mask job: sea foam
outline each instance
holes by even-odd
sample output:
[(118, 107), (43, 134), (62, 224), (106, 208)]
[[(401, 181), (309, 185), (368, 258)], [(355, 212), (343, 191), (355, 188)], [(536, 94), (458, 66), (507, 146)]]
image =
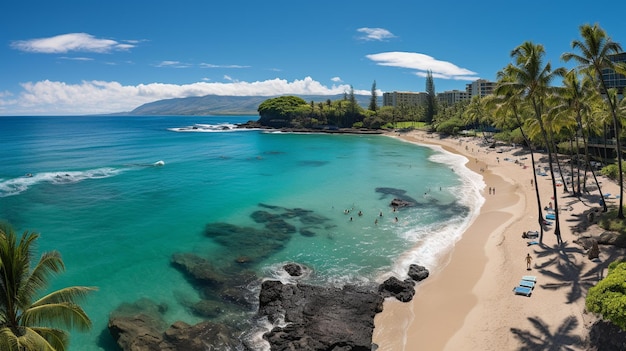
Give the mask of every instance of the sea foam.
[(40, 183), (47, 183), (56, 185), (63, 184), (70, 184), (80, 182), (89, 179), (97, 179), (113, 177), (121, 173), (124, 170), (113, 168), (98, 168), (81, 171), (69, 171), (47, 172), (29, 174), (14, 178), (0, 180), (0, 197), (4, 197), (17, 195)]
[(485, 200), (480, 191), (486, 186), (482, 176), (468, 169), (465, 165), (468, 161), (466, 157), (451, 153), (438, 146), (424, 145), (438, 152), (429, 158), (431, 161), (448, 165), (450, 169), (459, 175), (462, 182), (461, 187), (455, 190), (456, 201), (470, 210), (467, 216), (451, 218), (449, 221), (439, 222), (430, 226), (408, 226), (406, 231), (400, 234), (408, 241), (414, 243), (413, 247), (395, 260), (391, 271), (385, 272), (380, 276), (379, 280), (385, 279), (392, 275), (401, 276), (406, 276), (407, 268), (412, 264), (418, 264), (426, 267), (431, 270), (439, 270), (444, 267), (438, 267), (441, 257), (451, 249), (478, 215)]

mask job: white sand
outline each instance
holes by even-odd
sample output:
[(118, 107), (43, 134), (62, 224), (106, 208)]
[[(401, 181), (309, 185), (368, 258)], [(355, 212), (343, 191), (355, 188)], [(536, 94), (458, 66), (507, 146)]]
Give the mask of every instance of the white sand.
[[(599, 208), (597, 192), (580, 200), (559, 188), (558, 195), (563, 246), (558, 248), (552, 225), (544, 234), (543, 245), (527, 245), (528, 240), (521, 237), (522, 231), (539, 230), (537, 205), (530, 156), (527, 150), (509, 147), (501, 154), (495, 150), (478, 146), (481, 138), (441, 139), (436, 136), (414, 131), (399, 137), (412, 142), (442, 145), (446, 150), (467, 156), (469, 168), (483, 175), (487, 187), (484, 192), (486, 200), (478, 217), (451, 251), (442, 255), (440, 269), (431, 269), (431, 276), (417, 285), (415, 298), (409, 303), (402, 303), (390, 298), (385, 302), (384, 311), (376, 316), (374, 339), (380, 350), (511, 350), (527, 347), (531, 349), (548, 349), (557, 345), (583, 351), (588, 332), (586, 328), (596, 318), (583, 310), (586, 291), (605, 275), (606, 265), (624, 252), (609, 246), (600, 246), (600, 260), (589, 260), (581, 246), (572, 242), (580, 235), (592, 235), (593, 227), (579, 235), (572, 228), (580, 223), (583, 212), (593, 208)], [(536, 275), (537, 284), (530, 297), (515, 295), (512, 291), (523, 275)], [(551, 178), (539, 176), (537, 180), (543, 208), (552, 202)], [(601, 176), (602, 193), (619, 194), (619, 186)], [(532, 270), (527, 271), (525, 257), (529, 252), (532, 258)], [(496, 195), (488, 193), (488, 187), (495, 187)], [(543, 165), (547, 165), (547, 155), (543, 160)], [(535, 155), (537, 161), (543, 155)], [(606, 200), (611, 204), (618, 200)]]

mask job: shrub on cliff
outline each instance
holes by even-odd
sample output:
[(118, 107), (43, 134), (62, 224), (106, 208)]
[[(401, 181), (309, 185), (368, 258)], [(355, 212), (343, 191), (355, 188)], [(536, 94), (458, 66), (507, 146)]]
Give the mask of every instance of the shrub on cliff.
[(595, 286), (589, 289), (586, 300), (586, 307), (589, 311), (601, 314), (603, 318), (611, 322), (625, 331), (626, 329), (626, 262), (621, 261), (619, 262), (614, 262), (609, 265), (609, 274)]
[(293, 96), (280, 96), (282, 97), (270, 98), (259, 105), (258, 110), (260, 117), (259, 123), (265, 126), (287, 126), (296, 115), (301, 111), (309, 107), (306, 101), (299, 97)]

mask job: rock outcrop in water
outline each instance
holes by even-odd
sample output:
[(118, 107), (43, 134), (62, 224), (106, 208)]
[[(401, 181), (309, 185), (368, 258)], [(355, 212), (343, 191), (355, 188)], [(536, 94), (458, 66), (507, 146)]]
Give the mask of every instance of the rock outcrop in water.
[[(375, 315), (382, 311), (384, 298), (392, 296), (404, 301), (410, 301), (413, 297), (415, 280), (419, 281), (428, 276), (428, 270), (421, 266), (412, 265), (409, 270), (410, 277), (402, 281), (393, 276), (379, 286), (357, 286), (347, 285), (342, 288), (297, 284), (284, 284), (279, 281), (268, 280), (262, 283), (257, 316), (266, 318), (276, 326), (262, 336), (270, 345), (272, 351), (304, 350), (371, 351)], [(168, 327), (162, 317), (168, 307), (146, 300), (141, 300), (134, 304), (124, 304), (111, 314), (108, 327), (111, 334), (121, 348), (126, 351), (187, 351), (206, 350), (209, 344), (212, 350), (253, 350), (238, 338), (244, 332), (237, 327), (206, 321), (192, 326), (182, 322), (177, 322)], [(294, 263), (283, 266), (293, 276), (298, 276), (306, 267)]]
[(341, 288), (315, 286), (300, 284), (283, 284), (278, 281), (264, 281), (260, 295), (259, 314), (267, 317), (270, 322), (275, 323), (283, 321), (289, 323), (285, 326), (275, 327), (263, 336), (271, 344), (271, 350), (371, 350), (375, 314), (382, 311), (383, 303), (383, 297), (372, 289), (362, 287), (348, 286)]

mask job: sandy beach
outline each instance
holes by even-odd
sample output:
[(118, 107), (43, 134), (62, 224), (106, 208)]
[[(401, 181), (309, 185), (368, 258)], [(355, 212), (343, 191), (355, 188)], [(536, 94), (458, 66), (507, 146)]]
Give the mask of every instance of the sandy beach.
[[(590, 260), (582, 247), (572, 242), (580, 236), (595, 234), (593, 227), (581, 232), (577, 229), (585, 219), (584, 212), (596, 208), (601, 210), (597, 191), (580, 199), (564, 192), (562, 186), (557, 190), (563, 246), (558, 246), (552, 225), (544, 232), (543, 245), (527, 244), (532, 240), (522, 238), (522, 232), (539, 230), (537, 204), (534, 186), (538, 186), (543, 208), (553, 202), (550, 176), (538, 176), (536, 185), (533, 181), (533, 170), (528, 149), (513, 146), (491, 149), (480, 145), (481, 137), (445, 138), (419, 131), (392, 135), (407, 141), (422, 144), (436, 144), (451, 152), (461, 154), (468, 158), (467, 167), (483, 176), (486, 184), (483, 194), (486, 200), (477, 217), (451, 251), (443, 254), (438, 268), (430, 267), (431, 276), (416, 286), (416, 295), (410, 303), (402, 303), (392, 299), (385, 300), (384, 311), (376, 316), (374, 339), (380, 350), (391, 351), (410, 350), (474, 350), (561, 349), (584, 350), (588, 333), (587, 328), (596, 318), (584, 310), (586, 291), (605, 275), (607, 264), (619, 257), (623, 257), (624, 252), (609, 246), (600, 246), (600, 259)], [(513, 289), (525, 274), (536, 276), (537, 283), (529, 297), (513, 294)], [(619, 193), (619, 186), (606, 178), (600, 177), (602, 192), (613, 194), (608, 204), (617, 203), (613, 196)], [(547, 157), (535, 154), (536, 160), (547, 166)], [(531, 269), (527, 270), (526, 257), (529, 253), (532, 259)]]

